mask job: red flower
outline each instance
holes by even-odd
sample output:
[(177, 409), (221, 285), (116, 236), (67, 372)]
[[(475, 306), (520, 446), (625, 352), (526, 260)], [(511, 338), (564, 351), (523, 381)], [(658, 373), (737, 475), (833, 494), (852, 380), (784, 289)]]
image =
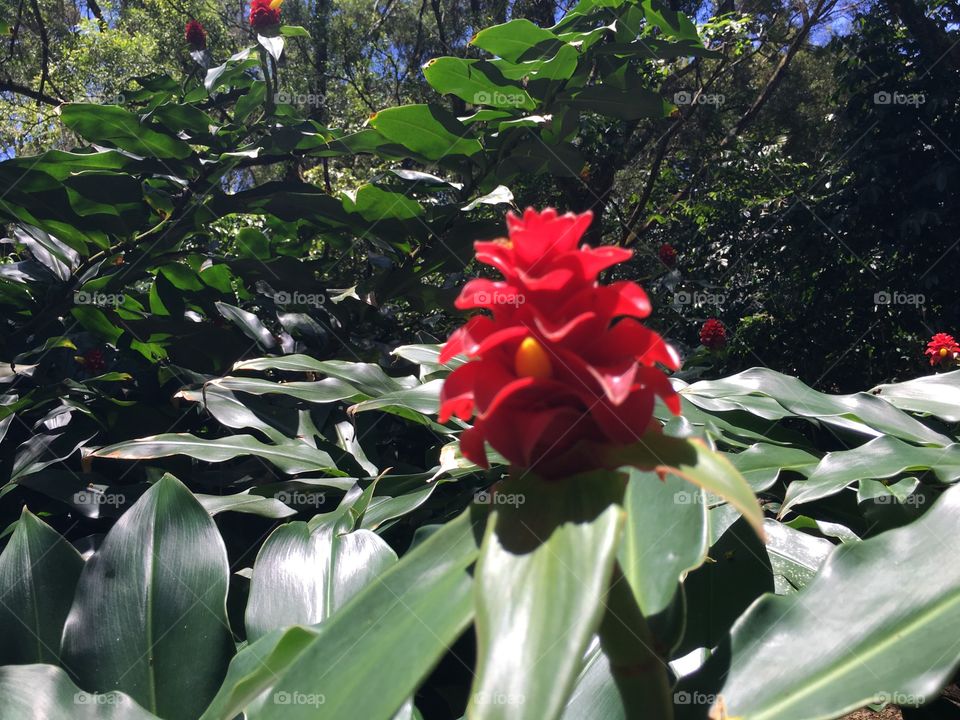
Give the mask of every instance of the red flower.
[(106, 360), (102, 351), (95, 348), (86, 351), (78, 359), (83, 366), (87, 373), (94, 376), (102, 374), (106, 368)]
[(249, 19), (250, 24), (258, 33), (275, 28), (280, 22), (280, 7), (283, 0), (252, 0), (251, 5)]
[(192, 19), (186, 23), (185, 30), (185, 38), (187, 43), (191, 50), (201, 50), (206, 48), (206, 41), (207, 37), (205, 29), (199, 21)]
[(475, 243), (476, 259), (499, 270), (504, 280), (473, 279), (465, 285), (455, 305), (461, 309), (486, 308), (493, 316), (476, 315), (451, 335), (440, 356), (442, 363), (463, 352), (471, 360), (450, 374), (441, 391), (440, 421), (445, 422), (453, 415), (465, 420), (475, 414), (474, 426), (461, 434), (462, 454), (482, 467), (487, 467), (486, 442), (512, 463), (554, 477), (597, 468), (599, 461), (590, 444), (628, 444), (638, 441), (650, 424), (656, 395), (676, 414), (681, 401), (656, 363), (677, 370), (680, 358), (658, 334), (638, 322), (652, 311), (646, 293), (636, 284), (625, 280), (602, 286), (597, 280), (598, 273), (631, 257), (631, 251), (613, 246), (577, 247), (592, 218), (592, 213), (559, 215), (551, 208), (541, 213), (529, 208), (521, 218), (508, 213), (509, 238)]
[(667, 267), (671, 269), (676, 265), (677, 253), (674, 247), (668, 243), (664, 243), (659, 247), (658, 256), (661, 262)]
[(960, 346), (951, 335), (944, 333), (936, 333), (931, 339), (928, 344), (925, 354), (929, 356), (931, 366), (944, 362), (956, 361), (960, 363)]
[(703, 325), (700, 332), (700, 343), (712, 351), (716, 351), (721, 349), (727, 344), (727, 332), (723, 323), (715, 318), (709, 318)]

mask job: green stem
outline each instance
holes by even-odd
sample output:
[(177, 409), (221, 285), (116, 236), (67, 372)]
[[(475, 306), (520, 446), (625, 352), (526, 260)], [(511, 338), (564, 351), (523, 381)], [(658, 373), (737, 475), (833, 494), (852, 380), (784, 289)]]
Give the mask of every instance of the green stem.
[(673, 720), (674, 716), (671, 685), (666, 660), (657, 653), (653, 636), (636, 602), (632, 591), (617, 565), (614, 570), (606, 605), (606, 611), (600, 627), (600, 639), (603, 650), (610, 662), (611, 672), (620, 693), (627, 720)]

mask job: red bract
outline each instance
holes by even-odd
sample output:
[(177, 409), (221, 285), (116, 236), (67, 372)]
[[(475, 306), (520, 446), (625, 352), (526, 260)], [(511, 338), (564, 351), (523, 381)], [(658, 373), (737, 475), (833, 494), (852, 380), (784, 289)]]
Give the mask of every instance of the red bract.
[(925, 354), (929, 356), (931, 367), (942, 362), (960, 361), (960, 346), (951, 335), (944, 333), (936, 333), (928, 343)]
[(600, 462), (590, 445), (635, 443), (651, 423), (655, 395), (661, 397), (675, 414), (679, 411), (679, 399), (657, 362), (673, 370), (679, 367), (679, 357), (658, 334), (638, 322), (652, 311), (646, 293), (636, 284), (625, 280), (602, 286), (597, 280), (598, 273), (631, 257), (631, 251), (614, 246), (582, 247), (578, 243), (592, 220), (592, 213), (558, 215), (552, 208), (541, 213), (529, 208), (521, 218), (508, 213), (509, 238), (475, 243), (476, 259), (499, 270), (504, 280), (473, 279), (465, 285), (455, 305), (461, 309), (487, 308), (493, 315), (476, 315), (451, 335), (440, 356), (442, 363), (463, 352), (471, 361), (457, 368), (447, 379), (441, 392), (440, 421), (445, 422), (453, 415), (465, 420), (476, 414), (474, 426), (461, 434), (462, 454), (482, 467), (487, 467), (486, 442), (514, 465), (554, 477), (596, 468)]
[(106, 360), (102, 351), (95, 348), (87, 350), (80, 358), (80, 361), (87, 373), (95, 376), (103, 373), (106, 368)]
[(273, 29), (280, 23), (280, 6), (283, 0), (252, 0), (251, 5), (249, 19), (250, 24), (256, 32), (260, 32)]
[(192, 19), (186, 23), (185, 30), (185, 38), (187, 43), (191, 50), (203, 50), (206, 46), (206, 31), (200, 22)]
[(726, 328), (722, 322), (714, 318), (710, 318), (703, 325), (700, 332), (700, 340), (701, 344), (713, 351), (719, 350), (726, 346), (727, 340)]
[(672, 268), (676, 265), (677, 253), (674, 247), (668, 243), (664, 243), (659, 247), (658, 256), (660, 260), (667, 268)]

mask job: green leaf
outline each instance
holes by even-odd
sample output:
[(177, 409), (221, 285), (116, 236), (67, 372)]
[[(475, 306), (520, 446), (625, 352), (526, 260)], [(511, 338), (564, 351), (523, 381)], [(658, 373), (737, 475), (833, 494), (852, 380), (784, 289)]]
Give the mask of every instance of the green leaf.
[(245, 619), (248, 640), (253, 643), (273, 630), (299, 624), (310, 625), (322, 622), (382, 573), (397, 562), (397, 555), (379, 536), (367, 530), (350, 531), (344, 524), (343, 513), (336, 512), (311, 528), (304, 522), (291, 522), (277, 528), (263, 544), (254, 565)]
[(80, 554), (58, 533), (24, 508), (11, 538), (0, 557), (0, 586), (2, 594), (0, 605), (0, 636), (4, 638), (0, 648), (0, 664), (59, 663), (60, 638), (72, 600), (76, 584), (84, 564)]
[(276, 370), (295, 372), (319, 373), (347, 381), (368, 395), (375, 396), (401, 389), (403, 386), (398, 380), (387, 375), (379, 366), (369, 363), (357, 363), (338, 360), (321, 361), (305, 355), (287, 355), (280, 357), (267, 357), (238, 362), (234, 365), (233, 370), (248, 370), (253, 371)]
[(470, 137), (470, 130), (451, 115), (442, 109), (422, 104), (416, 104), (389, 108), (374, 114), (370, 120), (371, 126), (388, 139), (401, 145), (428, 160), (439, 160), (449, 155), (459, 155), (470, 156), (480, 151), (482, 147), (479, 141)]
[(276, 519), (285, 518), (296, 514), (296, 511), (286, 505), (278, 499), (252, 494), (248, 491), (229, 495), (210, 495), (194, 493), (194, 497), (199, 501), (210, 515), (214, 516), (222, 512), (238, 512)]
[(662, 480), (654, 473), (641, 472), (631, 469), (624, 504), (627, 515), (627, 522), (619, 555), (620, 566), (634, 593), (641, 611), (648, 617), (658, 614), (668, 607), (677, 591), (680, 578), (687, 572), (701, 565), (707, 557), (709, 538), (706, 496), (700, 488), (692, 488), (685, 480), (670, 474)]
[[(244, 709), (251, 720), (318, 720), (354, 717), (370, 720), (389, 720), (402, 706), (452, 642), (459, 636), (472, 620), (471, 579), (466, 570), (476, 559), (478, 550), (469, 513), (464, 513), (422, 542), (316, 629), (296, 627), (270, 634), (241, 651), (232, 662), (225, 682), (201, 720), (231, 720)], [(360, 666), (376, 668), (376, 691), (372, 693), (369, 676), (356, 670)], [(295, 696), (308, 700), (312, 697), (322, 703), (289, 703)], [(349, 656), (350, 662), (337, 662)]]
[(726, 455), (734, 467), (740, 472), (755, 491), (765, 490), (774, 484), (782, 471), (787, 470), (809, 475), (821, 460), (805, 450), (762, 443), (756, 443), (742, 452)]
[(673, 107), (653, 91), (638, 87), (619, 88), (608, 84), (600, 84), (564, 93), (561, 97), (570, 107), (596, 112), (603, 115), (631, 120), (666, 117)]
[(266, 459), (287, 473), (336, 470), (336, 465), (328, 454), (305, 443), (296, 441), (273, 445), (264, 443), (249, 435), (233, 435), (223, 438), (203, 439), (187, 433), (169, 433), (122, 442), (99, 449), (92, 454), (97, 457), (130, 460), (152, 459), (177, 455), (187, 455), (206, 462), (224, 462), (237, 457), (249, 455)]
[(904, 472), (931, 471), (940, 482), (952, 482), (960, 478), (960, 444), (952, 444), (945, 447), (919, 447), (902, 442), (894, 437), (883, 436), (854, 449), (827, 453), (807, 480), (794, 481), (789, 486), (780, 512), (781, 516), (794, 506), (832, 495), (861, 479), (877, 479), (893, 477)]
[(641, 5), (648, 22), (660, 29), (665, 36), (672, 39), (692, 41), (701, 44), (696, 27), (684, 13), (674, 10), (662, 0), (642, 0)]
[(271, 255), (269, 241), (262, 231), (256, 228), (250, 227), (243, 227), (237, 233), (235, 241), (237, 250), (240, 257), (265, 260), (270, 259)]
[(212, 519), (184, 485), (168, 474), (153, 486), (117, 521), (81, 574), (74, 602), (63, 632), (62, 653), (65, 666), (85, 690), (101, 692), (119, 689), (162, 718), (191, 720), (199, 715), (216, 692), (234, 649), (226, 613), (226, 598), (229, 571), (226, 550)]
[(0, 697), (4, 698), (3, 715), (5, 720), (52, 720), (63, 718), (74, 720), (157, 720), (156, 716), (146, 711), (127, 695), (121, 692), (111, 691), (99, 694), (82, 690), (75, 685), (61, 668), (46, 664), (0, 666)]
[(545, 54), (553, 55), (563, 43), (554, 33), (538, 26), (526, 19), (522, 18), (484, 29), (472, 38), (471, 44), (510, 62), (517, 62), (526, 52), (540, 45)]
[(870, 394), (877, 396), (898, 408), (918, 413), (933, 415), (951, 423), (960, 423), (960, 369), (952, 372), (934, 374), (899, 383), (880, 385), (870, 390)]
[(282, 36), (287, 37), (302, 37), (309, 38), (310, 36), (308, 31), (303, 26), (289, 25), (282, 25), (279, 31)]
[(452, 94), (470, 104), (487, 106), (497, 108), (513, 108), (531, 110), (536, 107), (536, 103), (522, 87), (510, 84), (496, 68), (488, 62), (480, 60), (466, 60), (454, 57), (443, 57), (430, 60), (423, 68), (424, 75), (430, 85), (442, 94)]
[(830, 541), (807, 534), (771, 519), (764, 521), (767, 534), (767, 548), (775, 578), (777, 594), (786, 594), (805, 587), (812, 579), (826, 558), (835, 546)]
[(189, 144), (174, 136), (159, 132), (140, 122), (137, 116), (118, 106), (81, 103), (68, 103), (60, 106), (59, 110), (61, 118), (65, 125), (89, 142), (110, 144), (138, 155), (166, 160), (173, 159), (181, 160), (191, 156), (193, 152)]
[(653, 470), (659, 473), (674, 474), (729, 502), (744, 515), (759, 535), (763, 537), (763, 514), (750, 486), (725, 456), (710, 449), (701, 440), (676, 438), (657, 432), (649, 432), (639, 442), (628, 446), (615, 446), (603, 449), (606, 463), (632, 466), (642, 470)]
[(373, 184), (364, 184), (355, 190), (343, 193), (343, 206), (346, 211), (358, 213), (367, 221), (374, 222), (386, 219), (395, 219), (406, 220), (421, 216), (424, 212), (423, 206), (417, 201), (400, 192), (387, 191)]
[[(731, 635), (731, 654), (725, 683), (721, 692), (728, 716), (752, 720), (807, 720), (838, 717), (870, 703), (890, 702), (910, 706), (932, 701), (956, 671), (960, 657), (955, 640), (960, 630), (960, 566), (955, 562), (960, 549), (957, 521), (960, 516), (960, 488), (950, 488), (928, 513), (909, 525), (860, 542), (843, 544), (829, 557), (813, 581), (798, 594), (788, 597), (765, 596), (738, 621)], [(789, 658), (789, 672), (784, 672), (784, 658)]]
[(597, 631), (604, 609), (603, 600), (612, 577), (623, 512), (614, 501), (622, 491), (622, 481), (614, 474), (601, 472), (548, 483), (532, 476), (506, 482), (490, 498), (495, 510), (490, 515), (476, 571), (478, 662), (467, 713), (472, 720), (508, 719), (552, 720), (561, 714), (582, 666), (582, 659), (593, 634)]

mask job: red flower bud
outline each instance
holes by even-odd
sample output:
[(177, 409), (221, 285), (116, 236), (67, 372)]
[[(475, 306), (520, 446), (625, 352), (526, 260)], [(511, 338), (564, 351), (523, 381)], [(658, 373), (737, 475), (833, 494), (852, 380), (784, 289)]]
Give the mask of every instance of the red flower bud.
[(658, 250), (658, 256), (661, 262), (668, 268), (672, 269), (676, 264), (677, 256), (677, 252), (673, 246), (668, 243), (663, 243)]
[(185, 30), (185, 38), (188, 45), (191, 50), (201, 50), (206, 48), (207, 33), (201, 23), (194, 19), (192, 19), (186, 23)]
[(102, 351), (95, 348), (86, 351), (78, 359), (83, 366), (87, 373), (94, 376), (102, 374), (106, 368), (106, 360)]
[(250, 9), (249, 20), (251, 27), (258, 33), (275, 29), (280, 24), (280, 7), (283, 0), (252, 0)]
[(677, 370), (680, 358), (659, 335), (639, 322), (651, 313), (650, 301), (640, 286), (627, 280), (603, 285), (596, 280), (600, 272), (631, 257), (631, 251), (610, 245), (594, 248), (578, 245), (592, 218), (592, 213), (559, 215), (551, 208), (541, 213), (529, 208), (522, 217), (507, 215), (509, 238), (475, 243), (476, 259), (499, 270), (503, 280), (474, 279), (466, 284), (455, 304), (459, 309), (487, 309), (491, 314), (474, 315), (464, 326), (452, 333), (440, 356), (442, 363), (463, 352), (469, 360), (448, 377), (441, 392), (440, 420), (475, 418), (473, 427), (460, 435), (463, 455), (485, 468), (487, 443), (516, 466), (530, 468), (550, 478), (598, 468), (597, 445), (622, 445), (637, 442), (651, 423), (655, 397), (660, 396), (674, 413), (679, 412), (679, 399), (658, 364)]
[(700, 332), (700, 343), (712, 351), (716, 351), (722, 349), (727, 344), (727, 332), (723, 323), (715, 318), (709, 318), (703, 325)]
[(933, 366), (943, 362), (947, 363), (954, 362), (960, 362), (960, 346), (951, 335), (944, 333), (937, 333), (931, 338), (924, 353), (930, 357), (930, 365)]

